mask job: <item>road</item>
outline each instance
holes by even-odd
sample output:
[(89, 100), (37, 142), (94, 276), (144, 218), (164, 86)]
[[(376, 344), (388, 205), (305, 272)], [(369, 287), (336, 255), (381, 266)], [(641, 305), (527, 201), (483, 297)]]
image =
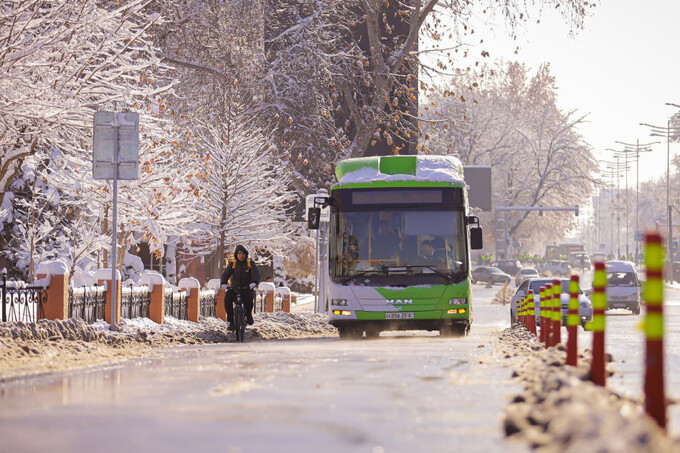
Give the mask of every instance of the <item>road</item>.
[(508, 326), (507, 307), (489, 304), (498, 287), (491, 289), (475, 286), (475, 322), (468, 338), (449, 339), (427, 334), (389, 335), (373, 340), (348, 341), (329, 339), (259, 342), (181, 347), (157, 351), (157, 357), (132, 361), (120, 366), (23, 380), (0, 385), (0, 452), (112, 451), (302, 451), (349, 452), (432, 451), (456, 450), (470, 452), (525, 451), (525, 446), (504, 441), (500, 415), (509, 398), (520, 390), (510, 379), (511, 370), (498, 365), (493, 353), (494, 333)]

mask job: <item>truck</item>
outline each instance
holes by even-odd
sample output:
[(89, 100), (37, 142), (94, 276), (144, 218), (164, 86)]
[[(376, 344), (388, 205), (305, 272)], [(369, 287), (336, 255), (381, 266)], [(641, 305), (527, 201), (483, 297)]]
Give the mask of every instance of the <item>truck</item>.
[(545, 252), (544, 259), (547, 260), (551, 259), (554, 260), (567, 260), (571, 253), (578, 252), (584, 252), (585, 248), (582, 244), (574, 243), (564, 243), (557, 245), (548, 245)]
[(374, 337), (387, 330), (439, 330), (441, 336), (462, 336), (468, 333), (473, 319), (470, 268), (470, 249), (482, 249), (482, 231), (477, 217), (469, 214), (468, 194), (461, 163), (455, 156), (381, 156), (349, 159), (338, 162), (335, 169), (337, 182), (331, 186), (328, 196), (315, 198), (315, 207), (309, 208), (309, 228), (319, 228), (320, 209), (329, 208), (327, 261), (322, 267), (324, 284), (320, 297), (330, 323), (338, 329), (341, 338)]

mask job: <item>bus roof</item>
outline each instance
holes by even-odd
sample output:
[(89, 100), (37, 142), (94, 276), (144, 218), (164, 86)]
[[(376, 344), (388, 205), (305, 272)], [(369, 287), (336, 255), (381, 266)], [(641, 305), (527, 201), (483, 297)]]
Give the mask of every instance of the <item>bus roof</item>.
[(425, 182), (436, 182), (460, 185), (464, 185), (463, 172), (463, 166), (458, 158), (451, 156), (415, 155), (417, 156), (378, 156), (343, 160), (337, 163), (335, 171), (338, 182), (337, 186), (342, 186), (380, 182), (395, 182), (402, 181)]

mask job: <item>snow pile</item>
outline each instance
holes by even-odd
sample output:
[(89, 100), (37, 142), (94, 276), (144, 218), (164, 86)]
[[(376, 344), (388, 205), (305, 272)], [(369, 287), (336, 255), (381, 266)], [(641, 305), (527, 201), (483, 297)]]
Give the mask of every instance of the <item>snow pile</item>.
[(596, 386), (589, 381), (589, 356), (580, 355), (578, 368), (564, 366), (565, 354), (564, 346), (546, 349), (524, 328), (517, 326), (501, 332), (499, 349), (506, 359), (513, 360), (514, 376), (524, 382), (524, 391), (515, 397), (511, 404), (506, 408), (504, 424), (507, 436), (521, 439), (540, 451), (548, 452), (667, 452), (680, 450), (680, 443), (667, 437), (654, 421), (647, 417), (637, 402), (625, 400), (608, 389)]
[(339, 335), (337, 329), (329, 324), (326, 315), (321, 313), (302, 312), (296, 313), (275, 312), (273, 313), (260, 313), (255, 315), (255, 324), (247, 329), (247, 337), (253, 336), (254, 338), (269, 339), (281, 339), (314, 337), (331, 337)]
[(378, 168), (368, 167), (363, 167), (347, 173), (342, 176), (338, 182), (341, 185), (357, 183), (367, 183), (377, 181), (437, 181), (455, 183), (464, 183), (463, 178), (463, 166), (458, 158), (450, 156), (419, 155), (417, 159), (416, 175), (404, 174), (391, 174), (381, 173)]
[[(33, 323), (16, 322), (0, 324), (0, 380), (21, 375), (69, 369), (111, 363), (133, 357), (141, 357), (154, 348), (188, 344), (222, 343), (235, 341), (234, 333), (227, 331), (225, 322), (216, 318), (202, 318), (198, 323), (181, 320), (166, 316), (164, 324), (158, 324), (147, 318), (121, 319), (118, 332), (111, 332), (109, 324), (101, 320), (89, 325), (80, 319), (56, 320), (43, 320)], [(266, 340), (337, 336), (337, 330), (329, 325), (325, 315), (308, 312), (292, 313), (255, 313), (255, 325), (248, 327), (246, 333), (248, 340)]]

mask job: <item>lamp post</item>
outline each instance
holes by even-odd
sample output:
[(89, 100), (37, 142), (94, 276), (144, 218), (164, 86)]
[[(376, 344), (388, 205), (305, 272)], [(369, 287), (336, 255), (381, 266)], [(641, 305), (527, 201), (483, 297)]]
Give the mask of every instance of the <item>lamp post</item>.
[[(618, 174), (618, 170), (611, 168), (606, 168), (605, 170), (601, 170), (600, 173), (604, 176), (609, 178), (609, 184), (607, 188), (608, 198), (608, 202), (609, 209), (608, 216), (600, 216), (601, 220), (608, 219), (610, 229), (609, 240), (609, 254), (613, 256), (614, 240), (614, 223), (612, 215), (614, 210), (613, 198), (614, 186), (614, 178), (616, 177), (618, 182), (618, 177), (621, 177)], [(600, 208), (602, 208), (602, 203), (600, 203)], [(603, 235), (604, 237), (604, 230)]]
[[(605, 161), (600, 161), (606, 165), (604, 166), (608, 169), (616, 172), (616, 209), (617, 231), (617, 260), (621, 255), (620, 235), (621, 231), (620, 227), (621, 215), (621, 211), (620, 200), (621, 196), (620, 191), (619, 178), (624, 175), (620, 175), (620, 170), (625, 169), (626, 173), (626, 184), (627, 182), (627, 173), (629, 169), (628, 164), (624, 165), (621, 161), (619, 156), (615, 156), (617, 162)], [(626, 224), (628, 219), (627, 214), (628, 209), (626, 207)], [(627, 195), (626, 197), (626, 205), (628, 204)]]
[[(677, 135), (680, 131), (680, 127), (671, 127), (671, 119), (668, 119), (666, 127), (658, 126), (646, 123), (639, 123), (640, 125), (652, 128), (651, 130), (650, 136), (659, 137), (665, 137), (667, 140), (667, 158), (666, 181), (666, 196), (667, 220), (668, 234), (667, 241), (668, 265), (666, 274), (670, 282), (674, 281), (673, 258), (672, 223), (672, 214), (670, 200), (670, 141), (672, 132)], [(665, 103), (668, 105), (680, 107), (680, 105), (669, 103)]]
[[(639, 160), (641, 152), (652, 152), (651, 145), (661, 143), (659, 142), (655, 142), (640, 144), (639, 139), (637, 139), (635, 145), (619, 141), (615, 142), (622, 145), (626, 148), (622, 151), (613, 150), (616, 156), (624, 155), (627, 163), (628, 154), (634, 153), (634, 157), (636, 162), (636, 212), (635, 235), (635, 258), (634, 260), (636, 264), (638, 263), (639, 247), (639, 237), (638, 239), (639, 231)], [(628, 238), (625, 244), (628, 244), (629, 239), (628, 228), (628, 221), (626, 230)], [(626, 180), (626, 197), (627, 195), (627, 188), (628, 184)], [(627, 250), (627, 256), (628, 254), (628, 248)]]

